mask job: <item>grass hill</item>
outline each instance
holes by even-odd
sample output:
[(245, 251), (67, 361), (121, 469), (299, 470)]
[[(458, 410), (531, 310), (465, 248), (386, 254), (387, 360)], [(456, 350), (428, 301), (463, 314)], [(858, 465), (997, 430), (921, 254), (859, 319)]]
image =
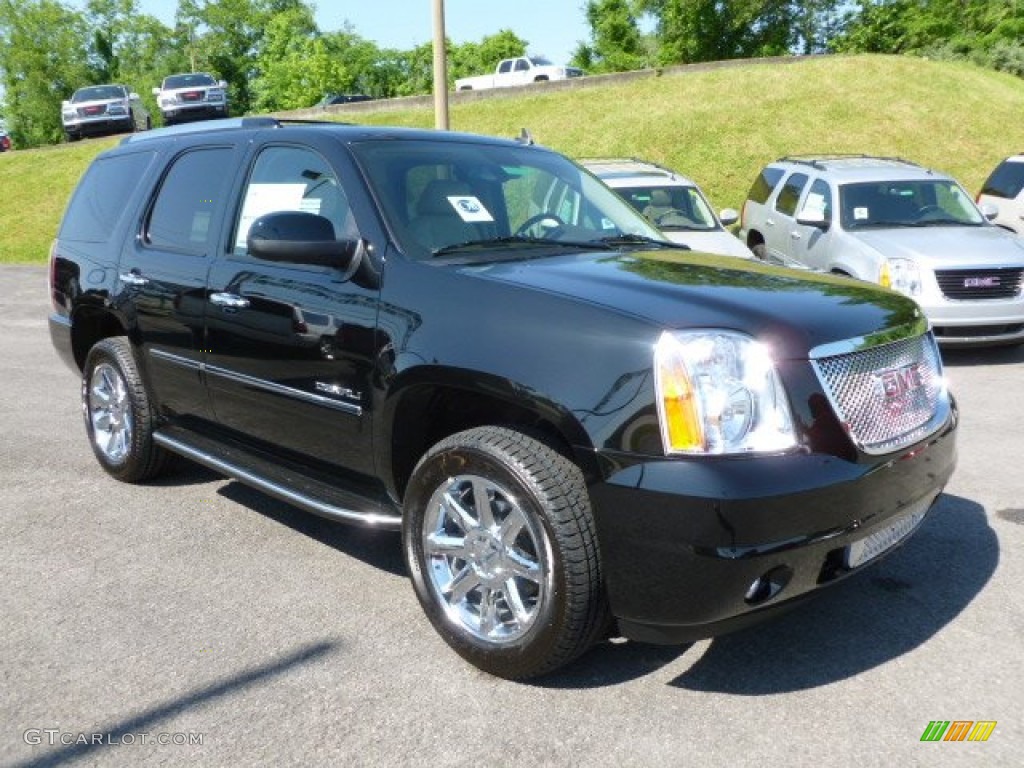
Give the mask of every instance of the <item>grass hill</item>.
[[(740, 207), (753, 177), (764, 163), (783, 155), (822, 152), (856, 152), (903, 157), (954, 175), (973, 195), (1000, 158), (1024, 149), (1024, 80), (968, 64), (866, 54), (848, 57), (815, 57), (787, 63), (751, 62), (720, 68), (683, 68), (622, 82), (613, 79), (578, 88), (536, 88), (494, 93), (493, 98), (453, 99), (450, 115), (452, 129), (510, 137), (527, 127), (537, 141), (571, 156), (636, 156), (662, 163), (696, 179), (717, 208)], [(0, 262), (43, 263), (67, 199), (92, 156), (119, 140), (110, 138), (38, 150), (10, 152), (0, 156)], [(382, 105), (379, 111), (340, 112), (337, 118), (363, 123), (432, 127), (431, 106), (400, 109)]]

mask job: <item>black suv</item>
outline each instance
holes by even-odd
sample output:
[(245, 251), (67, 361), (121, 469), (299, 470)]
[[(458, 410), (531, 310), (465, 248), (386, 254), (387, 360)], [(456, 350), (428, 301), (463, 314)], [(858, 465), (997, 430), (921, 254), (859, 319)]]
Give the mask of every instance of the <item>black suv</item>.
[(667, 241), (599, 180), (555, 152), (524, 142), (439, 132), (246, 118), (136, 134), (94, 160), (71, 200), (51, 253), (52, 341), (81, 379), (87, 437), (101, 466), (120, 481), (141, 482), (160, 474), (170, 453), (185, 456), (293, 504), (333, 519), (400, 531), (415, 592), (436, 629), (456, 651), (483, 670), (509, 678), (545, 674), (612, 633), (650, 642), (683, 642), (740, 627), (854, 572), (900, 543), (919, 525), (954, 470), (956, 414), (934, 340), (914, 301), (864, 283), (688, 250)]

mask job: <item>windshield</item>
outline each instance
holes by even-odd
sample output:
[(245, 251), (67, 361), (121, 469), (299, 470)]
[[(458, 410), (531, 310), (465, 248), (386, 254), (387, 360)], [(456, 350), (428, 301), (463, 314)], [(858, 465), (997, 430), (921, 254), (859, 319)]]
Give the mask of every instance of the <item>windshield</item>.
[(840, 187), (841, 222), (844, 229), (851, 230), (878, 228), (939, 226), (980, 226), (986, 221), (969, 196), (956, 182), (949, 179), (924, 180), (876, 182), (848, 184)]
[[(620, 237), (622, 247), (637, 246), (638, 241), (649, 239), (671, 248), (663, 236), (601, 182), (559, 154), (536, 147), (470, 142), (435, 141), (427, 140), (371, 141), (354, 145), (353, 150), (381, 206), (384, 217), (404, 253), (416, 259), (458, 253), (461, 258), (481, 261), (496, 257), (509, 258), (513, 251), (531, 250), (534, 256), (547, 250), (574, 247), (607, 248)], [(472, 244), (494, 245), (490, 249)]]
[(169, 90), (193, 87), (216, 85), (214, 79), (209, 74), (195, 73), (193, 74), (187, 74), (170, 76), (165, 79), (163, 85), (163, 90)]
[(71, 99), (72, 103), (80, 103), (92, 101), (118, 99), (122, 99), (127, 97), (125, 89), (119, 86), (111, 85), (105, 85), (79, 89), (73, 95)]
[(614, 187), (615, 191), (654, 225), (663, 231), (711, 231), (720, 229), (718, 222), (699, 190), (693, 186), (657, 187), (641, 186)]

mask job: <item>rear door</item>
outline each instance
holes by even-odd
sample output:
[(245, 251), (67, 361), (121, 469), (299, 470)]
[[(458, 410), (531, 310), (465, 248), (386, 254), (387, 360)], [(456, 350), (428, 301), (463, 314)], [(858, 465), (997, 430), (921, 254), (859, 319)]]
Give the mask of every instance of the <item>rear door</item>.
[(141, 363), (164, 416), (210, 416), (209, 402), (199, 376), (204, 353), (205, 281), (225, 215), (227, 194), (239, 164), (240, 148), (229, 142), (219, 145), (185, 149), (172, 158), (138, 218), (136, 235), (126, 239), (118, 274), (120, 290), (117, 300), (131, 319), (133, 338), (141, 347)]
[(376, 327), (378, 290), (348, 278), (336, 267), (267, 261), (252, 256), (245, 245), (249, 230), (256, 217), (276, 211), (300, 211), (328, 218), (338, 239), (358, 240), (362, 232), (349, 201), (348, 182), (327, 157), (339, 147), (268, 142), (255, 150), (234, 217), (229, 245), (210, 271), (207, 311), (207, 378), (217, 420), (243, 439), (289, 450), (302, 460), (323, 462), (368, 475), (373, 471), (370, 418), (372, 371), (378, 350)]

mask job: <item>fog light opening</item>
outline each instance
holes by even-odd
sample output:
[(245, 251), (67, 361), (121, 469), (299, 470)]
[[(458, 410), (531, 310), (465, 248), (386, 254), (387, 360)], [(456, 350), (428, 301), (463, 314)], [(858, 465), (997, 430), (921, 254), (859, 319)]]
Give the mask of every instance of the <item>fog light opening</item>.
[(787, 586), (793, 575), (792, 569), (784, 565), (773, 568), (753, 581), (748, 588), (744, 596), (744, 601), (749, 605), (758, 605), (775, 597)]

